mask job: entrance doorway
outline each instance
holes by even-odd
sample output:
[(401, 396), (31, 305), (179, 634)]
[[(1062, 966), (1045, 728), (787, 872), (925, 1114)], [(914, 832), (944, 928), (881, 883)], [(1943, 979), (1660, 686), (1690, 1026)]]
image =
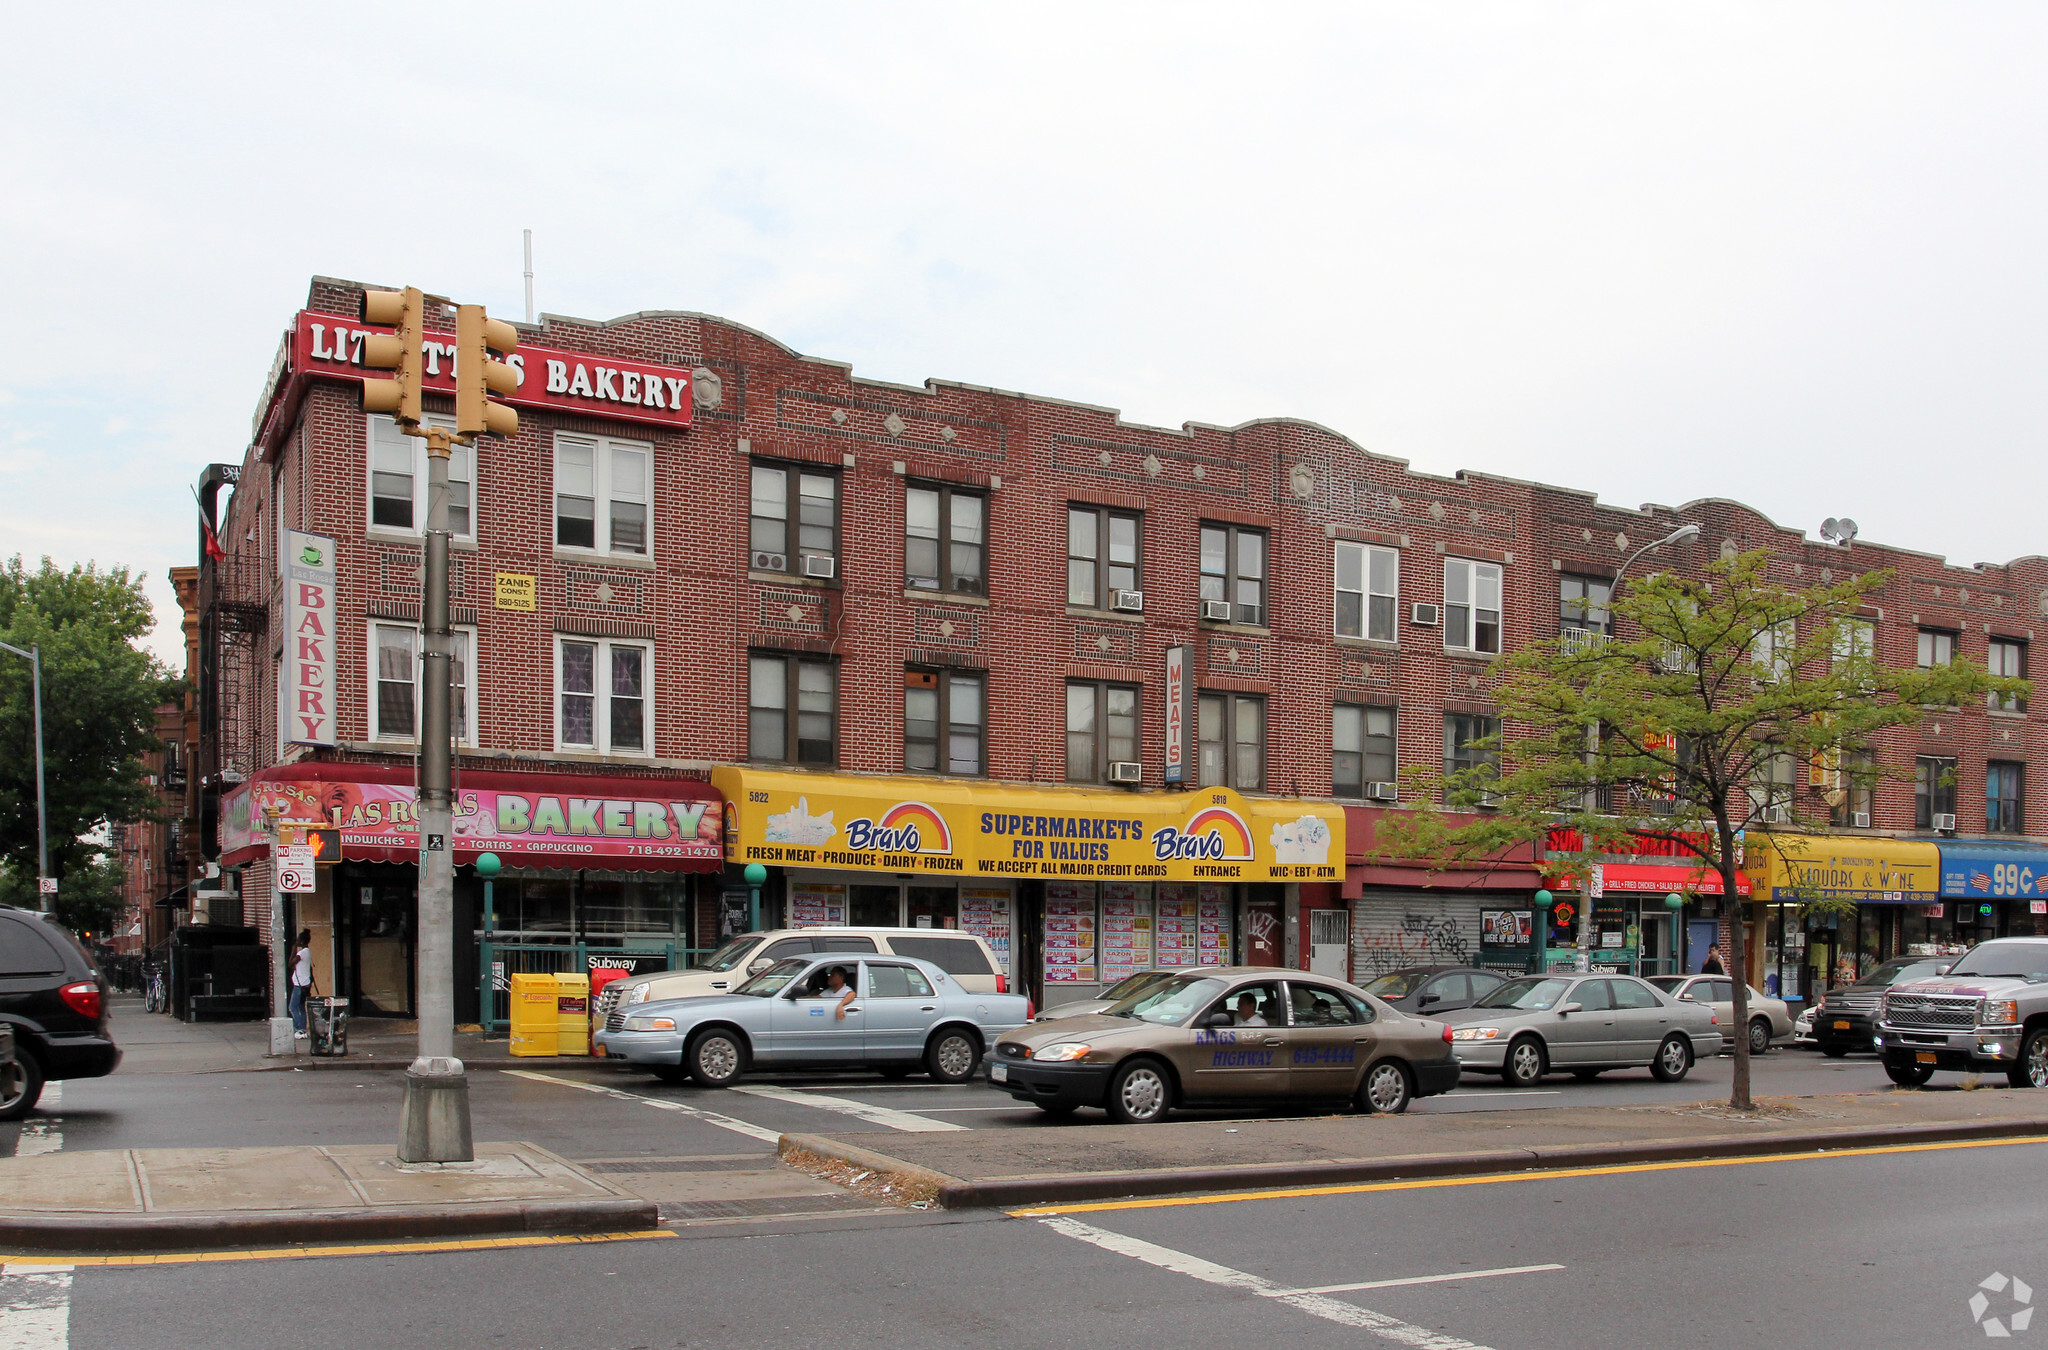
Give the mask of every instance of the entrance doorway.
[(957, 888), (948, 885), (944, 887), (912, 885), (907, 887), (905, 925), (912, 927), (949, 929), (958, 928), (959, 909)]
[(857, 927), (892, 927), (902, 925), (900, 887), (893, 883), (886, 885), (854, 885), (850, 887), (849, 904), (849, 925)]
[(1350, 912), (1344, 909), (1318, 909), (1309, 911), (1310, 931), (1310, 969), (1312, 973), (1340, 980), (1349, 980)]

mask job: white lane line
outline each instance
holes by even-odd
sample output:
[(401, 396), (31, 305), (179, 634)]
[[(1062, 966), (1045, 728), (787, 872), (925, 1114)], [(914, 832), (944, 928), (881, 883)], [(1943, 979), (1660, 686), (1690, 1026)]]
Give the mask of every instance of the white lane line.
[(1314, 1294), (1326, 1294), (1439, 1283), (1531, 1273), (1547, 1272), (1566, 1269), (1565, 1265), (1552, 1263), (1524, 1266), (1471, 1271), (1312, 1287), (1301, 1291)]
[(1475, 1343), (1422, 1327), (1311, 1291), (1285, 1289), (1255, 1275), (1226, 1267), (1180, 1252), (1061, 1216), (1039, 1219), (1041, 1223), (1061, 1233), (1107, 1250), (1212, 1284), (1238, 1289), (1275, 1300), (1333, 1323), (1367, 1330), (1382, 1338), (1422, 1350), (1487, 1350)]
[(905, 1132), (964, 1131), (968, 1126), (934, 1120), (924, 1116), (845, 1098), (774, 1086), (737, 1085), (728, 1090), (754, 1096), (832, 1111)]
[[(669, 1100), (648, 1097), (601, 1085), (585, 1083), (529, 1070), (499, 1070), (508, 1075), (568, 1087), (681, 1114), (720, 1128), (772, 1143), (780, 1143), (781, 1132), (757, 1126), (748, 1122)], [(6, 1350), (5, 1344), (0, 1344), (0, 1350)]]
[[(62, 1080), (46, 1082), (38, 1104), (38, 1115), (24, 1123), (19, 1130), (15, 1152), (15, 1157), (31, 1157), (60, 1151), (63, 1145), (62, 1117), (51, 1113), (62, 1105)], [(4, 1350), (4, 1342), (0, 1342), (0, 1350)]]
[(68, 1323), (73, 1268), (68, 1265), (0, 1265), (0, 1350), (68, 1350)]

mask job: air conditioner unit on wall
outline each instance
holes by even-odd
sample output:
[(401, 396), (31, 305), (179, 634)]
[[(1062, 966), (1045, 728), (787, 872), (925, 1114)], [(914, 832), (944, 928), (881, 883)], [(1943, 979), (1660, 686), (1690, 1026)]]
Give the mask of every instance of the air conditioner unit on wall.
[(1790, 807), (1780, 804), (1765, 806), (1759, 817), (1764, 824), (1786, 824), (1791, 822), (1792, 814)]
[(1144, 595), (1142, 591), (1134, 590), (1117, 590), (1112, 592), (1110, 608), (1115, 611), (1132, 612), (1142, 612), (1144, 608)]
[(1371, 782), (1366, 785), (1365, 796), (1368, 800), (1391, 801), (1398, 801), (1398, 785), (1393, 782)]
[(758, 551), (751, 554), (750, 569), (783, 572), (788, 571), (786, 554)]
[(804, 576), (813, 578), (832, 579), (836, 574), (836, 560), (830, 556), (812, 555), (803, 555)]
[(1417, 626), (1437, 626), (1440, 621), (1439, 605), (1427, 603), (1416, 603), (1411, 605), (1411, 623)]
[(1205, 600), (1202, 604), (1202, 618), (1207, 621), (1229, 622), (1233, 616), (1233, 606), (1229, 601)]
[(1120, 783), (1141, 783), (1143, 774), (1142, 764), (1138, 762), (1119, 761), (1110, 763), (1108, 773), (1109, 781)]
[(1932, 816), (1933, 828), (1938, 832), (1954, 833), (1957, 827), (1955, 813), (1937, 813)]
[(1869, 812), (1852, 812), (1851, 817), (1851, 827), (1858, 829), (1867, 829), (1871, 827), (1871, 816)]

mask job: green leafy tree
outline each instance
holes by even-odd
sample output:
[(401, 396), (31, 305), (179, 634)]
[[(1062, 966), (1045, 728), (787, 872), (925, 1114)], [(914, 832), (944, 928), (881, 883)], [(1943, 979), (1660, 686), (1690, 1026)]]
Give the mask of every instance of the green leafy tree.
[[(21, 649), (41, 648), (48, 833), (52, 872), (61, 878), (88, 865), (99, 846), (79, 840), (103, 822), (150, 819), (156, 808), (140, 756), (155, 745), (154, 710), (180, 688), (170, 671), (138, 645), (155, 623), (138, 574), (86, 564), (60, 570), (47, 558), (33, 571), (17, 555), (0, 568), (0, 639)], [(32, 670), (28, 661), (0, 652), (0, 860), (11, 874), (36, 875), (37, 833)]]
[[(1572, 633), (1533, 643), (1496, 663), (1492, 676), (1504, 731), (1476, 766), (1448, 775), (1416, 773), (1418, 809), (1392, 814), (1380, 827), (1381, 849), (1388, 855), (1450, 860), (1479, 858), (1577, 833), (1578, 850), (1548, 855), (1559, 871), (1579, 876), (1602, 854), (1637, 852), (1638, 839), (1661, 840), (1719, 875), (1723, 895), (1738, 895), (1738, 835), (1761, 826), (1797, 832), (1812, 815), (1825, 822), (1825, 793), (1839, 791), (1843, 773), (1910, 775), (1910, 766), (1881, 766), (1877, 745), (1881, 732), (1917, 721), (1925, 709), (1984, 699), (1989, 691), (2025, 695), (2026, 682), (1992, 677), (1966, 659), (1931, 669), (1880, 666), (1858, 611), (1891, 577), (1876, 571), (1815, 588), (1774, 581), (1767, 554), (1756, 552), (1716, 562), (1702, 581), (1665, 573), (1632, 583), (1613, 601), (1614, 636)], [(1730, 967), (1735, 990), (1733, 1108), (1751, 1109), (1744, 924), (1731, 927)], [(1751, 833), (1749, 848), (1768, 847), (1769, 836)], [(1490, 810), (1467, 815), (1483, 798)]]
[[(83, 862), (70, 868), (57, 897), (55, 912), (58, 922), (82, 938), (89, 933), (98, 941), (110, 941), (123, 913), (122, 889), (127, 873), (118, 858), (103, 854), (90, 854)], [(33, 865), (24, 870), (10, 864), (0, 871), (0, 903), (25, 908), (40, 908)]]

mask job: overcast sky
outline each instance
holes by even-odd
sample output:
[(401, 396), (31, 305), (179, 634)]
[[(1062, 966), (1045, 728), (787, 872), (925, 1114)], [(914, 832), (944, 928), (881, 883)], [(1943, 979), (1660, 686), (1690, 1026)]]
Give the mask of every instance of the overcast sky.
[(1977, 563), (2048, 551), (2041, 515), (2048, 332), (2048, 10), (2040, 6), (1854, 4), (659, 6), (10, 6), (0, 159), (0, 551), (144, 568), (160, 613), (176, 615), (164, 569), (194, 559), (192, 481), (209, 460), (239, 461), (279, 337), (314, 273), (421, 287), (519, 313), (522, 226), (535, 230), (540, 309), (597, 319), (657, 307), (716, 312), (874, 377), (917, 383), (934, 376), (1110, 405), (1163, 426), (1292, 414), (1431, 471), (1488, 470), (1592, 490), (1621, 505), (1733, 496), (1811, 534), (1826, 515), (1853, 515), (1866, 537)]

